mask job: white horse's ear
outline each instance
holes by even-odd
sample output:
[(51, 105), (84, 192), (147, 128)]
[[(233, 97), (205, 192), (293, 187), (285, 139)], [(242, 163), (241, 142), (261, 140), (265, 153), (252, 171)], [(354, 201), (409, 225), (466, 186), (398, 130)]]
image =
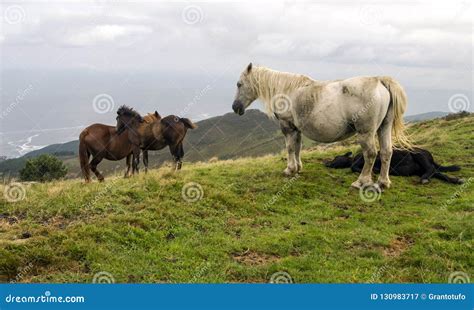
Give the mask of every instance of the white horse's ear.
[(250, 64), (247, 66), (247, 73), (251, 73), (250, 72), (252, 68), (252, 63), (248, 63)]
[(161, 118), (161, 117), (157, 111), (155, 111), (155, 117), (157, 118)]

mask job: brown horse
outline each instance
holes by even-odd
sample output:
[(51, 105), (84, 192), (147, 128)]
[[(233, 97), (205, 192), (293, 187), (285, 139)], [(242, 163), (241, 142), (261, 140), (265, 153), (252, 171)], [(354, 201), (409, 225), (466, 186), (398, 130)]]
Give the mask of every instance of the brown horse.
[[(103, 175), (97, 170), (97, 166), (104, 158), (106, 159), (115, 161), (120, 160), (126, 157), (127, 169), (125, 176), (127, 178), (130, 174), (130, 164), (133, 148), (133, 144), (130, 142), (128, 133), (118, 134), (115, 127), (102, 124), (93, 124), (84, 129), (81, 133), (79, 139), (79, 158), (82, 172), (86, 182), (87, 183), (91, 181), (90, 174), (90, 169), (94, 172), (100, 182), (104, 180)], [(89, 162), (90, 156), (92, 156), (92, 160)]]
[[(125, 177), (130, 177), (130, 171), (133, 147), (129, 139), (128, 129), (119, 135), (115, 127), (102, 124), (93, 124), (83, 130), (79, 138), (79, 157), (82, 173), (87, 183), (91, 181), (90, 174), (90, 169), (94, 172), (99, 181), (104, 181), (104, 176), (97, 170), (97, 166), (104, 158), (110, 160), (120, 160), (126, 157), (127, 169), (125, 173)], [(155, 113), (150, 113), (144, 117), (145, 123), (149, 124), (161, 118), (156, 110)], [(147, 160), (146, 165), (148, 165), (148, 151), (143, 151), (143, 161)], [(92, 155), (92, 161), (88, 161)]]
[(176, 164), (176, 170), (181, 169), (183, 155), (184, 157), (183, 141), (188, 129), (194, 129), (198, 127), (190, 120), (173, 115), (170, 115), (163, 118), (156, 112), (153, 114), (149, 114), (143, 118), (135, 111), (131, 108), (126, 106), (121, 106), (117, 112), (117, 133), (128, 131), (129, 142), (134, 146), (133, 151), (134, 156), (133, 165), (133, 170), (138, 172), (139, 156), (139, 150), (143, 149), (143, 160), (146, 172), (148, 169), (148, 150), (160, 150), (168, 146)]

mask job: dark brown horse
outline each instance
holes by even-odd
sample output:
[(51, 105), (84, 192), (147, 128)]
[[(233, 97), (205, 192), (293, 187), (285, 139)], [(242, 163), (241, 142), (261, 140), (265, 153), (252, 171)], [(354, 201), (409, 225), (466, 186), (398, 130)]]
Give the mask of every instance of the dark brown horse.
[(176, 170), (181, 169), (183, 155), (184, 157), (183, 141), (188, 129), (198, 128), (191, 120), (173, 115), (170, 115), (163, 118), (156, 112), (153, 114), (149, 114), (143, 118), (135, 111), (131, 108), (126, 106), (121, 106), (117, 112), (117, 133), (128, 131), (129, 142), (135, 147), (132, 150), (134, 155), (133, 166), (134, 171), (138, 171), (139, 155), (139, 149), (143, 150), (145, 172), (148, 168), (148, 150), (160, 150), (168, 146), (176, 164)]
[[(104, 158), (106, 159), (115, 161), (120, 160), (126, 157), (127, 169), (125, 176), (127, 178), (130, 174), (130, 163), (133, 149), (133, 145), (129, 139), (129, 133), (123, 132), (122, 134), (118, 134), (115, 127), (102, 124), (93, 124), (84, 129), (81, 133), (79, 139), (79, 158), (82, 172), (86, 182), (87, 183), (91, 181), (90, 174), (90, 169), (94, 172), (100, 182), (104, 180), (103, 175), (97, 170), (97, 166)], [(88, 161), (92, 155), (92, 161)]]

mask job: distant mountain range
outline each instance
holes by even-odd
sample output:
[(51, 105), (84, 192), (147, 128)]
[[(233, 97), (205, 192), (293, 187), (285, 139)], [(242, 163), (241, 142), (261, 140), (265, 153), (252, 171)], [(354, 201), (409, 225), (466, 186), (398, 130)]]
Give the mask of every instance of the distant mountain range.
[[(243, 116), (239, 116), (233, 113), (229, 113), (197, 122), (198, 128), (194, 130), (189, 130), (185, 140), (185, 156), (184, 161), (206, 161), (214, 157), (221, 159), (229, 159), (241, 157), (258, 156), (279, 152), (283, 150), (285, 143), (277, 122), (268, 118), (261, 110), (247, 110)], [(75, 177), (79, 175), (80, 169), (77, 157), (78, 145), (78, 139), (67, 143), (53, 144), (26, 154), (22, 157), (0, 161), (0, 173), (4, 176), (16, 176), (27, 160), (42, 154), (52, 154), (64, 161), (70, 172), (69, 177)], [(173, 159), (167, 148), (160, 151), (150, 152), (150, 166), (158, 166)], [(414, 122), (432, 119), (445, 116), (448, 112), (429, 112), (405, 117), (406, 122)], [(125, 161), (115, 162), (104, 160), (99, 166), (100, 170), (105, 172), (123, 168)], [(317, 143), (305, 139), (304, 146), (309, 147)]]
[(443, 117), (449, 114), (449, 112), (435, 111), (434, 112), (430, 112), (413, 115), (407, 116), (405, 117), (405, 121), (408, 122), (415, 122), (429, 120), (437, 118)]

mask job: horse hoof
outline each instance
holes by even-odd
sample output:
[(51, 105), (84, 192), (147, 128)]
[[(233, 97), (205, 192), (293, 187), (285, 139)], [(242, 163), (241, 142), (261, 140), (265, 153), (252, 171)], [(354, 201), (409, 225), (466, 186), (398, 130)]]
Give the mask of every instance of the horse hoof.
[(422, 179), (421, 182), (421, 184), (425, 184), (429, 183), (429, 180), (427, 179)]
[(392, 183), (388, 182), (378, 181), (376, 184), (381, 190), (388, 189), (390, 188), (391, 184)]
[(372, 184), (366, 186), (368, 187), (372, 187), (379, 193), (383, 192), (384, 188), (382, 186), (381, 187), (379, 183), (376, 183)]
[(359, 180), (357, 180), (351, 184), (351, 186), (352, 188), (361, 189), (363, 186), (362, 182)]
[(292, 169), (286, 168), (283, 172), (284, 175), (287, 176), (291, 176), (295, 173)]
[(465, 182), (465, 180), (463, 179), (458, 179), (457, 182), (457, 184), (464, 184)]

